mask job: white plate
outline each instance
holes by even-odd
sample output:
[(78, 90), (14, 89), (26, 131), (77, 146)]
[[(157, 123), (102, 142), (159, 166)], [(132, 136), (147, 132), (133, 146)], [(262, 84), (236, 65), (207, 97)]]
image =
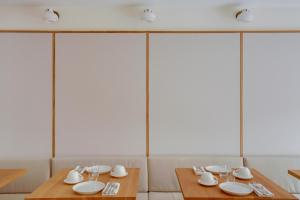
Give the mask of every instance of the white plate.
[(241, 183), (235, 182), (224, 182), (219, 185), (219, 188), (226, 193), (232, 195), (243, 196), (251, 194), (253, 191), (253, 190), (249, 185)]
[(64, 179), (64, 183), (69, 184), (75, 184), (79, 183), (83, 181), (83, 179), (82, 175), (79, 179), (69, 178)]
[(83, 194), (95, 194), (101, 191), (105, 186), (105, 184), (101, 182), (95, 181), (88, 181), (80, 183), (79, 183), (73, 186), (72, 188), (76, 193)]
[(247, 180), (254, 178), (253, 177), (251, 174), (249, 177), (245, 177), (240, 175), (235, 171), (233, 171), (232, 175), (237, 178)]
[(227, 169), (227, 171), (224, 166), (218, 165), (211, 165), (213, 166), (209, 166), (205, 167), (206, 170), (215, 174), (223, 173), (227, 172), (231, 172)]
[(198, 183), (205, 186), (214, 186), (218, 184), (218, 180), (215, 178), (214, 177), (214, 182), (212, 183), (205, 183), (201, 181), (201, 179), (198, 180)]
[(94, 165), (96, 166), (87, 167), (86, 171), (90, 173), (93, 172), (98, 172), (99, 174), (103, 174), (107, 173), (111, 171), (112, 167), (107, 165)]
[(112, 171), (110, 174), (112, 177), (120, 178), (125, 177), (129, 174), (128, 173), (127, 171), (125, 175), (121, 175), (121, 176), (113, 173)]

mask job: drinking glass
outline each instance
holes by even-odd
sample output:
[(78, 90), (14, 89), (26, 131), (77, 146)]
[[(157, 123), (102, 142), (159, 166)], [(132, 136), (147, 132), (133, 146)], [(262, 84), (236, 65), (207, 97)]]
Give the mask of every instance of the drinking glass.
[(88, 180), (91, 181), (97, 181), (98, 180), (99, 172), (97, 171), (91, 171), (89, 174)]
[(227, 165), (224, 165), (223, 168), (222, 172), (219, 173), (220, 178), (221, 182), (225, 182), (229, 180), (226, 179), (228, 179), (229, 173), (229, 169)]

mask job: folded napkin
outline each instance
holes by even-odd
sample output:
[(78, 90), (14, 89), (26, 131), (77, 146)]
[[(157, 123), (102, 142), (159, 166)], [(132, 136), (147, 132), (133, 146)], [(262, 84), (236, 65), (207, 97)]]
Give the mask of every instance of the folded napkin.
[(120, 187), (120, 183), (116, 182), (108, 182), (105, 187), (103, 191), (102, 190), (102, 195), (106, 195), (110, 196), (110, 195), (114, 196), (112, 195), (117, 195), (118, 192)]
[(203, 174), (205, 172), (205, 168), (201, 166), (200, 167), (194, 166), (193, 165), (193, 170), (195, 174), (199, 176)]
[(259, 183), (249, 183), (249, 186), (253, 189), (257, 196), (262, 197), (272, 197), (275, 195), (270, 191), (266, 188), (266, 187)]

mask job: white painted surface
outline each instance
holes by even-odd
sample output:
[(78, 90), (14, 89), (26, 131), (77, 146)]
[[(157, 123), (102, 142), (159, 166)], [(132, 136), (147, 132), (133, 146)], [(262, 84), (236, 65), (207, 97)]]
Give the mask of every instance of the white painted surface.
[(145, 121), (145, 49), (145, 34), (57, 34), (57, 75), (56, 79), (57, 93), (56, 98), (57, 118), (56, 122), (57, 127), (56, 132), (57, 156), (104, 155), (145, 155), (146, 144)]
[(51, 34), (1, 33), (0, 38), (0, 97), (1, 101), (0, 106), (0, 133), (1, 137), (0, 142), (0, 158), (6, 158), (37, 157), (51, 157), (51, 71), (52, 67), (51, 40)]
[[(69, 0), (65, 1), (57, 0), (29, 0), (25, 1), (21, 0), (16, 1), (6, 0), (0, 2), (0, 12), (1, 20), (0, 29), (53, 29), (66, 30), (70, 29), (83, 30), (185, 30), (215, 30), (268, 29), (299, 29), (300, 25), (300, 5), (298, 0), (256, 0), (246, 1), (244, 6), (252, 10), (255, 16), (255, 20), (250, 23), (239, 23), (235, 18), (235, 14), (239, 9), (244, 7), (239, 5), (239, 1), (233, 0), (220, 0), (216, 1), (208, 0), (145, 0), (119, 0), (115, 1), (111, 0), (98, 1), (78, 0)], [(46, 8), (51, 6), (60, 12), (60, 21), (55, 24), (50, 24), (43, 21), (43, 13)], [(153, 23), (148, 23), (141, 20), (143, 9), (151, 7), (157, 13), (158, 19)]]
[(300, 147), (299, 143), (300, 139), (300, 94), (299, 89), (300, 81), (299, 77), (300, 71), (299, 66), (300, 56), (299, 58), (300, 46), (300, 34), (296, 33), (256, 34), (245, 34), (244, 56), (245, 78), (245, 134), (244, 143), (246, 155), (300, 155)]
[(151, 34), (150, 43), (150, 154), (185, 154), (228, 155), (238, 155), (240, 146), (239, 137), (239, 34)]

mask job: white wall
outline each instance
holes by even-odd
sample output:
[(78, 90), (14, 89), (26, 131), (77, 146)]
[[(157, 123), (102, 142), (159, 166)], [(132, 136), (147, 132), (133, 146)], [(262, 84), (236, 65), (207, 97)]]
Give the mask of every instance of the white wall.
[(57, 110), (56, 125), (56, 156), (85, 155), (145, 155), (146, 144), (145, 125), (145, 77), (146, 61), (145, 34), (58, 34), (56, 40), (56, 69), (56, 86), (57, 90), (56, 97), (56, 106)]
[[(56, 155), (61, 156), (112, 154), (125, 155), (146, 155), (146, 34), (142, 33), (105, 34), (61, 33), (56, 35)], [(238, 33), (208, 33), (186, 34), (150, 34), (150, 95), (150, 154), (181, 154), (238, 155), (240, 146), (239, 119), (240, 110), (239, 93), (240, 85), (239, 68), (240, 40)], [(300, 33), (244, 33), (244, 151), (245, 155), (299, 155), (300, 107), (298, 68), (300, 47)], [(51, 33), (0, 33), (0, 136), (0, 157), (51, 157), (51, 106), (52, 102), (51, 79), (52, 56)]]
[[(140, 1), (130, 2), (124, 0), (117, 4), (105, 4), (105, 1), (98, 1), (102, 3), (89, 4), (82, 0), (80, 4), (72, 1), (68, 4), (60, 3), (50, 3), (54, 1), (44, 1), (30, 6), (23, 3), (15, 5), (10, 4), (0, 5), (0, 29), (35, 29), (39, 30), (48, 29), (61, 29), (66, 30), (70, 29), (91, 30), (208, 30), (219, 30), (264, 29), (299, 29), (300, 25), (299, 16), (300, 18), (300, 5), (295, 1), (282, 1), (274, 4), (274, 0), (256, 1), (247, 1), (246, 7), (252, 10), (255, 16), (255, 20), (250, 23), (241, 23), (236, 21), (234, 15), (240, 7), (236, 5), (237, 1), (226, 0), (212, 1), (208, 0), (204, 1), (189, 1), (187, 0), (174, 2), (174, 0), (164, 1), (158, 1), (151, 3), (144, 3)], [(61, 16), (59, 23), (55, 24), (48, 24), (43, 21), (43, 12), (49, 5), (53, 7), (60, 12)], [(156, 22), (152, 23), (143, 22), (141, 19), (142, 10), (148, 7), (152, 8), (157, 13), (158, 17)]]
[(239, 102), (240, 98), (239, 91), (239, 82), (240, 78), (239, 69), (239, 56), (240, 38), (239, 34), (151, 34), (150, 41), (150, 154), (170, 154), (239, 155), (240, 146), (239, 139), (240, 141)]
[(23, 157), (51, 157), (51, 113), (52, 109), (51, 102), (51, 83), (52, 59), (51, 34), (34, 34), (24, 33), (20, 34), (8, 33), (0, 33), (0, 112), (0, 158)]
[(245, 80), (245, 136), (244, 140), (245, 148), (245, 154), (250, 155), (299, 155), (300, 149), (299, 140), (300, 142), (300, 92), (299, 88), (300, 82), (299, 76), (300, 72), (299, 65), (300, 59), (299, 55), (300, 49), (300, 33), (289, 33), (272, 33), (270, 34), (245, 34), (244, 54)]

